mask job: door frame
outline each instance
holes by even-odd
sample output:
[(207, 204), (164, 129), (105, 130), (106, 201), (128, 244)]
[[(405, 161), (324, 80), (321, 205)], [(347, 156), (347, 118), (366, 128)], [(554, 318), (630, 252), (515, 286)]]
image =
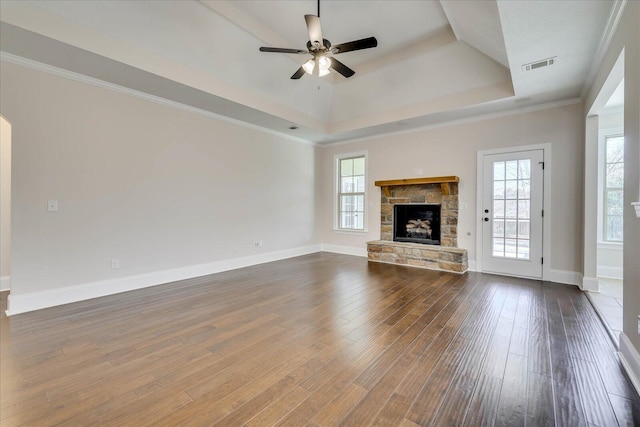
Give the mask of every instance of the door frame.
[(544, 167), (543, 182), (543, 205), (544, 215), (542, 223), (542, 256), (547, 259), (542, 266), (542, 280), (546, 281), (550, 279), (551, 243), (551, 221), (552, 211), (551, 198), (552, 158), (551, 143), (543, 143), (538, 144), (482, 150), (477, 151), (477, 179), (476, 208), (476, 271), (483, 272), (483, 246), (482, 203), (484, 195), (484, 155), (504, 154), (535, 150), (543, 150)]

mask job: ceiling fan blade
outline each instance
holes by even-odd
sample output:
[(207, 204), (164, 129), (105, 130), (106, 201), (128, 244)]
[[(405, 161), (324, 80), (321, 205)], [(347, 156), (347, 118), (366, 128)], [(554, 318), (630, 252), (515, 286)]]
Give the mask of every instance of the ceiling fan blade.
[(322, 36), (320, 19), (318, 16), (312, 15), (305, 15), (305, 19), (309, 35), (309, 40), (312, 46), (323, 46), (323, 38)]
[(332, 68), (346, 78), (348, 78), (354, 75), (355, 71), (351, 69), (336, 59), (332, 57), (330, 58), (331, 64), (331, 68)]
[(304, 71), (303, 67), (300, 67), (291, 77), (291, 79), (300, 79), (305, 73), (305, 69)]
[(305, 54), (309, 51), (298, 49), (280, 48), (274, 47), (261, 47), (258, 49), (262, 52), (284, 53), (295, 54)]
[(377, 45), (377, 39), (374, 37), (367, 38), (331, 46), (331, 51), (335, 54), (345, 53), (346, 52), (371, 48), (376, 47)]

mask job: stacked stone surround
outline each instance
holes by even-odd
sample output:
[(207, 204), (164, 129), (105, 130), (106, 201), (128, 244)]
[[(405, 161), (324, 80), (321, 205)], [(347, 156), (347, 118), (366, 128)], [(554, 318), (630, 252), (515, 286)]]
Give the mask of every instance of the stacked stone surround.
[(461, 273), (465, 272), (468, 268), (467, 251), (463, 249), (413, 243), (378, 240), (374, 241), (368, 242), (368, 259), (371, 261), (405, 265), (417, 267)]
[[(457, 248), (458, 196), (458, 182), (444, 186), (438, 183), (398, 185), (386, 188), (381, 193), (381, 236), (380, 240), (368, 242), (368, 257), (370, 261), (405, 265), (461, 273), (465, 272), (468, 268), (467, 250)], [(393, 242), (393, 208), (395, 204), (414, 204), (432, 203), (441, 205), (441, 245), (428, 245), (417, 243)]]
[(390, 188), (390, 196), (381, 195), (381, 240), (393, 241), (393, 206), (396, 204), (422, 204), (426, 203), (441, 204), (441, 246), (446, 247), (457, 247), (458, 198), (458, 183), (449, 184), (449, 195), (443, 195), (441, 184), (404, 185)]

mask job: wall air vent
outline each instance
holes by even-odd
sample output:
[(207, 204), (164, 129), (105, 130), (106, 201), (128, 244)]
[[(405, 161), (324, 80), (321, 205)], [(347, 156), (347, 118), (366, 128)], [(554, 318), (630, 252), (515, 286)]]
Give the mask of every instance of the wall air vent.
[(557, 57), (552, 57), (546, 59), (522, 65), (522, 70), (525, 71), (530, 71), (541, 68), (553, 65), (557, 62)]

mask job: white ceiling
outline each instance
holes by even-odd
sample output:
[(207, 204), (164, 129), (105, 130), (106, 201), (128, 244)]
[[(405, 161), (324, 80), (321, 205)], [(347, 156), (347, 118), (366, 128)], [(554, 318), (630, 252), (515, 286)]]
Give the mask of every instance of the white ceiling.
[[(337, 58), (357, 72), (348, 80), (334, 73), (326, 78), (305, 75), (300, 81), (289, 78), (308, 56), (258, 52), (260, 45), (304, 49), (308, 37), (303, 15), (316, 13), (316, 0), (283, 0), (69, 1), (25, 1), (1, 0), (0, 5), (1, 28), (0, 47), (5, 59), (26, 58), (315, 142), (332, 142), (430, 125), (524, 107), (572, 99), (580, 96), (602, 40), (614, 2), (571, 0), (402, 1), (324, 0), (320, 7), (323, 36), (335, 44), (372, 36), (379, 40), (376, 48), (342, 54)], [(555, 56), (555, 65), (525, 73), (521, 65)], [(294, 124), (300, 128), (294, 131), (287, 128)]]

